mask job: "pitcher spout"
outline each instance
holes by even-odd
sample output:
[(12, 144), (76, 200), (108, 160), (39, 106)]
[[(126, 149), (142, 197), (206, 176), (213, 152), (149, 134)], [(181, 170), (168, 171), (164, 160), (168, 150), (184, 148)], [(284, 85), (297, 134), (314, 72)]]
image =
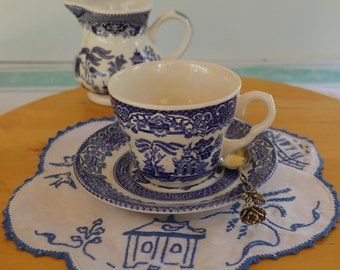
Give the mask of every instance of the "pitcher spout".
[(73, 14), (78, 18), (79, 14), (85, 10), (97, 13), (106, 14), (117, 14), (121, 13), (122, 14), (139, 12), (151, 9), (151, 4), (149, 0), (102, 0), (98, 1), (88, 0), (64, 0), (65, 6), (69, 8)]

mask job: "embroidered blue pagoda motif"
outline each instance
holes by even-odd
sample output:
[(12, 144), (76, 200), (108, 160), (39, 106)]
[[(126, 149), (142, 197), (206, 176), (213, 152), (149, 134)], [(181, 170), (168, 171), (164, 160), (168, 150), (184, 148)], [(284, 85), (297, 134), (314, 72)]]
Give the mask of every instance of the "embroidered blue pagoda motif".
[(194, 268), (194, 262), (195, 254), (197, 247), (198, 241), (205, 238), (206, 229), (197, 229), (190, 226), (188, 221), (183, 222), (179, 222), (175, 220), (173, 215), (170, 215), (166, 221), (162, 221), (156, 218), (151, 222), (122, 234), (128, 236), (128, 240), (125, 257), (124, 268), (135, 268), (139, 265), (148, 265), (149, 269), (161, 269), (162, 266), (169, 265), (179, 266), (181, 268)]

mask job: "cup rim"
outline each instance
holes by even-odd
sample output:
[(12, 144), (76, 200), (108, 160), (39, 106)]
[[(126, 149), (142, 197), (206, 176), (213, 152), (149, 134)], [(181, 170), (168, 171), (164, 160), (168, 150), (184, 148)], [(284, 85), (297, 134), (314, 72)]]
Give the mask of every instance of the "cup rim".
[[(108, 90), (111, 100), (114, 99), (126, 104), (137, 107), (154, 110), (172, 111), (173, 110), (184, 110), (197, 109), (214, 105), (222, 103), (240, 94), (242, 83), (240, 76), (229, 68), (216, 64), (204, 61), (182, 60), (174, 59), (176, 60), (169, 60), (165, 59), (165, 60), (154, 61), (130, 66), (119, 71), (114, 74), (109, 78), (108, 85)], [(148, 66), (154, 66), (177, 65), (197, 65), (203, 67), (218, 69), (228, 75), (235, 80), (235, 90), (231, 92), (228, 95), (208, 101), (198, 103), (179, 105), (170, 105), (152, 104), (135, 101), (128, 99), (114, 91), (112, 84), (121, 77), (135, 70), (148, 68)]]

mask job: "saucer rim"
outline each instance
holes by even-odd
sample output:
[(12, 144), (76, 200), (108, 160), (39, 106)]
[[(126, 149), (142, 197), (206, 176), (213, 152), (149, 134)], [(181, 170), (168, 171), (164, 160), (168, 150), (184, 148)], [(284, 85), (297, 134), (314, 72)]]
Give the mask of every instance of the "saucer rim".
[[(112, 206), (131, 211), (140, 213), (160, 215), (165, 214), (174, 214), (178, 215), (185, 214), (192, 214), (213, 211), (240, 201), (241, 193), (236, 194), (233, 196), (225, 197), (225, 193), (230, 193), (231, 191), (240, 187), (241, 183), (235, 184), (240, 180), (238, 175), (233, 183), (233, 184), (227, 187), (226, 189), (219, 191), (215, 197), (204, 200), (203, 197), (201, 201), (191, 204), (189, 199), (188, 203), (185, 201), (177, 201), (172, 204), (153, 203), (148, 201), (143, 201), (143, 197), (139, 197), (139, 199), (132, 197), (128, 197), (128, 199), (133, 201), (126, 202), (125, 200), (120, 200), (119, 197), (113, 198), (109, 198), (91, 189), (79, 175), (78, 175), (75, 162), (73, 166), (73, 170), (77, 180), (80, 185), (95, 198)], [(269, 173), (261, 180), (255, 183), (256, 188), (258, 188), (267, 182), (271, 179), (278, 165), (278, 157), (274, 146), (270, 140), (269, 140), (264, 131), (255, 137), (254, 141), (257, 139), (263, 140), (270, 145), (274, 156), (271, 163), (273, 167)], [(83, 141), (77, 151), (74, 158), (76, 159), (80, 151), (90, 138), (100, 131), (117, 122), (115, 117), (111, 123), (96, 130)], [(121, 191), (129, 192), (131, 195), (138, 196), (120, 185), (113, 173), (111, 176), (106, 175), (106, 177), (111, 177), (117, 185), (116, 187), (112, 187), (117, 193), (121, 193)], [(241, 120), (234, 118), (232, 123), (239, 122), (244, 124), (250, 128), (250, 125)], [(247, 170), (256, 168), (249, 165), (244, 169)], [(106, 182), (111, 186), (111, 184), (107, 180)], [(127, 153), (124, 151), (121, 156)]]

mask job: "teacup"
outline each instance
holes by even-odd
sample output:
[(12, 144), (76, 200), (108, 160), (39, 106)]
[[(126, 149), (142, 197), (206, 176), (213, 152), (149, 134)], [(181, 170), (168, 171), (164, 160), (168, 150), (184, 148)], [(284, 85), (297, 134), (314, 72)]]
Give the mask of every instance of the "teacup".
[[(272, 96), (257, 90), (240, 95), (241, 81), (239, 76), (229, 69), (212, 63), (184, 60), (161, 60), (132, 66), (114, 74), (110, 79), (108, 85), (114, 112), (118, 120), (128, 137), (135, 164), (145, 179), (158, 186), (169, 188), (182, 188), (198, 184), (204, 181), (210, 181), (211, 177), (219, 163), (231, 152), (248, 144), (260, 133), (267, 129), (272, 123), (275, 117), (276, 110)], [(224, 137), (233, 117), (242, 118), (249, 103), (256, 100), (263, 102), (267, 109), (267, 115), (262, 122), (252, 127), (248, 134), (240, 139), (228, 139)]]

